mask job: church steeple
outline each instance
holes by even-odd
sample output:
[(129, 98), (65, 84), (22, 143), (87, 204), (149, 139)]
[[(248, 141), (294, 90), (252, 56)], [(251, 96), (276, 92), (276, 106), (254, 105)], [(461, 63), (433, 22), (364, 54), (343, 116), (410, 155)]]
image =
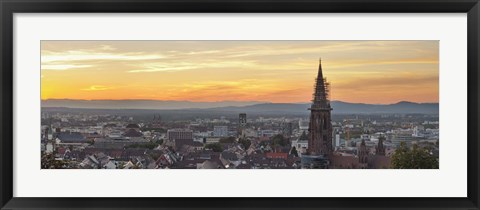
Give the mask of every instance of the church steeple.
[(323, 72), (321, 58), (319, 58), (319, 63), (317, 76), (315, 84), (315, 90), (313, 96), (313, 100), (312, 108), (323, 109), (330, 109), (330, 104), (328, 100), (328, 84), (323, 76)]
[(317, 77), (315, 81), (313, 97), (312, 104), (310, 109), (309, 139), (308, 148), (308, 153), (312, 155), (330, 155), (333, 149), (332, 146), (332, 133), (331, 114), (331, 110), (330, 103), (328, 97), (328, 84), (323, 76), (323, 72), (321, 59), (319, 59), (318, 73)]
[(385, 156), (385, 148), (383, 144), (383, 142), (385, 138), (386, 137), (380, 136), (379, 139), (378, 144), (376, 148), (376, 155)]
[(368, 151), (366, 147), (366, 144), (364, 139), (362, 139), (360, 147), (358, 151), (359, 162), (365, 164), (368, 162)]
[(320, 61), (322, 61), (320, 57), (319, 59), (319, 63), (318, 72), (317, 78), (323, 78), (322, 62)]

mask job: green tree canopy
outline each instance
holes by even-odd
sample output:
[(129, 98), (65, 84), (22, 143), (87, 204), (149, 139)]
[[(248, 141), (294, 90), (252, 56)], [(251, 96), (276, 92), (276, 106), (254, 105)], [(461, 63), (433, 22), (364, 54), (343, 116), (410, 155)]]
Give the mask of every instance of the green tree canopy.
[(245, 149), (248, 149), (250, 147), (251, 143), (251, 141), (247, 139), (243, 139), (243, 138), (239, 140), (239, 143), (242, 144)]
[(223, 150), (223, 148), (221, 144), (219, 143), (212, 143), (205, 145), (206, 150), (207, 149), (210, 149), (214, 151), (215, 152), (222, 152)]
[[(160, 143), (149, 142), (145, 143), (137, 143), (126, 146), (124, 147), (127, 148), (138, 148), (153, 149), (157, 147), (157, 146), (161, 144)], [(162, 141), (163, 143), (163, 140)]]
[(282, 135), (280, 134), (276, 134), (278, 135), (273, 136), (271, 140), (272, 141), (272, 145), (275, 146), (279, 145), (280, 146), (287, 146), (289, 144), (289, 140)]
[(295, 155), (293, 156), (298, 157), (298, 152), (296, 148), (297, 147), (292, 147), (291, 152), (290, 150), (290, 154)]
[(69, 167), (67, 166), (68, 162), (67, 161), (59, 160), (55, 160), (55, 155), (52, 153), (42, 153), (41, 158), (41, 168), (44, 169), (61, 169)]
[(218, 141), (221, 143), (234, 143), (236, 139), (234, 138), (236, 137), (229, 137), (225, 138), (222, 138)]
[(396, 150), (392, 157), (392, 167), (398, 169), (439, 169), (439, 163), (438, 158), (431, 154), (431, 148), (421, 147), (417, 146), (415, 143), (411, 149), (406, 146), (405, 142), (401, 142), (400, 146)]

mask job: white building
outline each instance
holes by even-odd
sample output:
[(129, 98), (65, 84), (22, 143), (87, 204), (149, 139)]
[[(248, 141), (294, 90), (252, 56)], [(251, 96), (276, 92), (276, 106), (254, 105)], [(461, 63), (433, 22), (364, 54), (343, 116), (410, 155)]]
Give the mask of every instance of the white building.
[(408, 143), (413, 140), (413, 129), (396, 129), (391, 132), (391, 137), (390, 141), (394, 144), (398, 146), (402, 142)]
[(298, 140), (293, 140), (291, 146), (296, 148), (298, 154), (300, 157), (302, 153), (303, 154), (307, 152), (308, 146), (308, 140), (302, 140), (296, 139)]
[(334, 144), (335, 142), (334, 147), (340, 147), (340, 134), (336, 133), (338, 134), (335, 134), (335, 139)]
[(228, 127), (226, 126), (214, 126), (214, 128), (213, 132), (214, 136), (219, 137), (227, 137), (228, 135)]
[(258, 135), (257, 131), (253, 129), (249, 129), (251, 128), (242, 130), (242, 135), (246, 137), (257, 137)]
[(258, 132), (258, 136), (261, 137), (271, 137), (277, 134), (278, 133), (272, 130), (261, 130), (259, 131)]
[(304, 131), (307, 131), (309, 127), (309, 120), (306, 120), (303, 119), (299, 120), (299, 129), (302, 131), (300, 132)]
[(172, 141), (176, 139), (193, 139), (193, 131), (188, 129), (169, 129), (167, 132), (167, 139), (170, 141)]

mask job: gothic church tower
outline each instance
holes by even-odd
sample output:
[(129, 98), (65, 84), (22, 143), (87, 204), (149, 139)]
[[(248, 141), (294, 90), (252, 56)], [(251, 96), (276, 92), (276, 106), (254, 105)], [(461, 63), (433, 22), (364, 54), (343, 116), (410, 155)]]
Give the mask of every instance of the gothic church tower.
[(313, 95), (313, 102), (310, 109), (309, 139), (308, 144), (308, 153), (311, 155), (330, 155), (333, 149), (332, 144), (332, 135), (331, 112), (332, 109), (330, 105), (329, 95), (329, 84), (323, 76), (322, 68), (321, 59), (319, 61), (318, 74), (316, 80), (315, 87), (315, 91)]

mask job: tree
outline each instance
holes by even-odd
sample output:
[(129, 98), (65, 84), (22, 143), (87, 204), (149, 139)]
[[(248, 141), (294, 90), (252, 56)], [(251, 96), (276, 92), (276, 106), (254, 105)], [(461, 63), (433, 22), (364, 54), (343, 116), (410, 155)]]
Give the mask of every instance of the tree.
[(288, 139), (283, 136), (284, 135), (278, 134), (276, 135), (271, 139), (273, 146), (277, 146), (278, 145), (283, 146), (287, 146), (289, 143)]
[(155, 143), (158, 145), (163, 145), (164, 141), (164, 139), (158, 139)]
[(396, 150), (392, 157), (392, 167), (398, 169), (438, 169), (439, 165), (438, 158), (431, 154), (431, 149), (427, 147), (420, 147), (416, 144), (410, 149), (406, 146), (405, 142), (401, 142), (400, 146)]
[(218, 141), (221, 143), (234, 143), (236, 139), (234, 138), (236, 137), (229, 137), (225, 138), (222, 138)]
[(55, 157), (53, 153), (42, 153), (41, 160), (41, 168), (44, 169), (57, 169), (68, 168), (68, 163), (67, 161), (59, 160), (55, 160)]
[(290, 154), (295, 155), (293, 156), (298, 157), (298, 150), (297, 152), (296, 147), (292, 147), (291, 152), (290, 150)]
[(206, 149), (210, 149), (214, 151), (215, 152), (222, 152), (223, 150), (223, 148), (221, 144), (219, 143), (213, 143), (205, 145), (205, 146)]
[(124, 169), (125, 168), (125, 164), (126, 163), (122, 162), (118, 164), (117, 167), (119, 169)]
[(135, 143), (124, 147), (127, 148), (138, 148), (153, 149), (157, 147), (158, 147), (159, 143), (149, 142), (145, 143)]
[(149, 155), (152, 159), (156, 161), (161, 155), (162, 154), (156, 153), (150, 153)]
[(304, 130), (299, 139), (302, 140), (308, 140), (308, 137), (305, 131)]
[(239, 140), (239, 143), (242, 144), (245, 149), (248, 149), (250, 147), (251, 143), (251, 141), (247, 139), (243, 139), (243, 138)]

